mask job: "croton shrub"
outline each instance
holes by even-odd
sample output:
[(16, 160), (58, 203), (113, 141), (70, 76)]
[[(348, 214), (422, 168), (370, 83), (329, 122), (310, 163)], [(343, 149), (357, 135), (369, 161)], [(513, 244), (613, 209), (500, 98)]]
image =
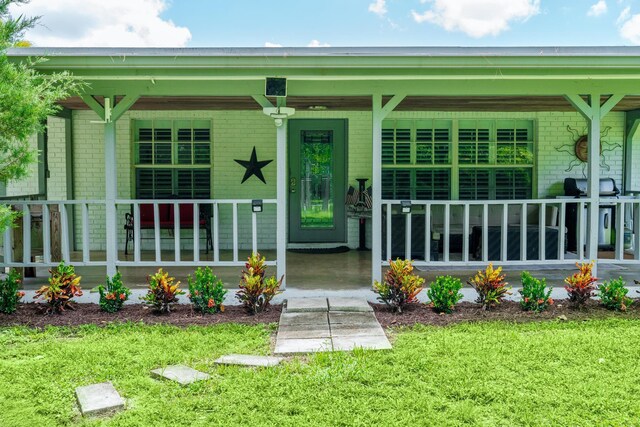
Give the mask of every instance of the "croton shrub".
[(34, 299), (43, 298), (48, 305), (45, 313), (61, 313), (68, 309), (73, 309), (72, 303), (73, 297), (82, 296), (82, 291), (80, 285), (81, 276), (76, 276), (73, 265), (66, 265), (63, 260), (56, 268), (49, 270), (51, 276), (48, 280), (48, 284), (42, 286), (35, 294)]
[(0, 312), (8, 314), (14, 313), (20, 300), (24, 296), (24, 292), (19, 291), (19, 290), (22, 283), (21, 276), (16, 269), (12, 269), (6, 276), (5, 278), (0, 280)]
[(570, 276), (565, 279), (565, 289), (568, 293), (570, 304), (577, 308), (584, 307), (590, 298), (595, 295), (597, 278), (592, 276), (592, 270), (595, 263), (591, 262), (589, 263), (575, 263), (578, 268), (578, 272)]
[(476, 275), (467, 282), (471, 286), (475, 289), (478, 294), (476, 302), (480, 303), (485, 310), (492, 308), (500, 304), (507, 295), (510, 295), (510, 288), (505, 280), (506, 276), (502, 274), (502, 267), (494, 268), (490, 262), (486, 269), (478, 271)]
[(269, 305), (272, 298), (281, 292), (280, 288), (284, 276), (278, 280), (274, 275), (265, 279), (266, 271), (266, 258), (257, 253), (252, 253), (245, 264), (245, 268), (242, 273), (240, 288), (236, 293), (236, 297), (250, 314), (256, 314), (266, 310)]
[(383, 302), (395, 312), (401, 313), (403, 308), (408, 304), (418, 302), (417, 295), (422, 291), (424, 283), (424, 279), (413, 273), (414, 268), (411, 260), (396, 259), (398, 260), (389, 260), (389, 268), (386, 272), (383, 282), (374, 281), (373, 291), (379, 295), (378, 299)]
[(179, 281), (175, 282), (175, 278), (169, 276), (168, 272), (163, 271), (161, 267), (157, 272), (148, 278), (148, 289), (147, 294), (143, 297), (140, 298), (157, 313), (170, 313), (171, 309), (178, 301), (178, 296), (186, 293), (179, 288), (180, 283)]

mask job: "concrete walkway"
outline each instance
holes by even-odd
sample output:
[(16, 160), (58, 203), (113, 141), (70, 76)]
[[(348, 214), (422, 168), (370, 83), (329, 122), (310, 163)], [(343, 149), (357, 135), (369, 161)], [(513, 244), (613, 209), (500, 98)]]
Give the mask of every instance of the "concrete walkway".
[(346, 298), (342, 297), (328, 298), (289, 298), (286, 302), (286, 306), (281, 315), (274, 354), (307, 353), (333, 351), (350, 351), (356, 348), (373, 349), (388, 349), (392, 348), (381, 326), (377, 320), (370, 305), (363, 298)]

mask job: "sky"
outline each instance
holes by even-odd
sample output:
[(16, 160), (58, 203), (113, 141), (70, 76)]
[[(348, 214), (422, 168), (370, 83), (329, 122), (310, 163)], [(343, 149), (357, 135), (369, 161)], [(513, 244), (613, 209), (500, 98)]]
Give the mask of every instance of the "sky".
[(12, 15), (41, 16), (39, 24), (24, 37), (35, 46), (116, 47), (270, 47), (419, 46), (601, 46), (640, 45), (640, 0), (277, 0), (32, 0), (27, 4), (10, 8)]

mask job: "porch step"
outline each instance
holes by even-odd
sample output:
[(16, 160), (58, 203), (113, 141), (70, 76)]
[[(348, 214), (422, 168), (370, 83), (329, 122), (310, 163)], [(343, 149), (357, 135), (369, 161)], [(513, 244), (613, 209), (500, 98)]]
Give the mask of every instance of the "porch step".
[(333, 351), (348, 351), (358, 348), (370, 349), (375, 350), (392, 348), (381, 326), (374, 315), (372, 307), (364, 299), (354, 298), (289, 298), (286, 308), (281, 315), (274, 353), (279, 354), (307, 353)]

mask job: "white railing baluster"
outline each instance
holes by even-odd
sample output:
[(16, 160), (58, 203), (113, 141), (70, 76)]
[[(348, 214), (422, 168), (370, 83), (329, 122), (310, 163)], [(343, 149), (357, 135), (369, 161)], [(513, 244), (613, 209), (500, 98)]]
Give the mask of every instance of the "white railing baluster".
[(412, 230), (411, 231), (412, 223), (412, 214), (410, 213), (405, 215), (405, 259), (410, 260), (411, 258), (411, 254), (412, 250), (411, 246)]
[(4, 257), (4, 264), (7, 265), (12, 263), (12, 255), (13, 243), (12, 234), (13, 230), (10, 226), (5, 230), (4, 235), (3, 249)]
[(488, 262), (488, 223), (489, 225), (488, 216), (488, 204), (483, 204), (483, 217), (482, 222), (483, 220), (482, 235), (482, 258), (483, 262)]
[(527, 247), (528, 215), (528, 203), (522, 203), (521, 217), (520, 230), (520, 257), (521, 261), (527, 261)]
[(71, 262), (70, 254), (69, 233), (69, 228), (67, 208), (65, 204), (61, 203), (57, 205), (58, 207), (60, 215), (60, 221), (61, 225), (60, 228), (61, 244), (62, 260), (68, 263)]
[(544, 261), (546, 257), (546, 204), (541, 202), (539, 209), (539, 260)]
[(566, 203), (562, 202), (561, 201), (560, 205), (558, 233), (559, 245), (558, 244), (559, 249), (558, 258), (560, 260), (565, 260), (565, 230), (566, 226), (565, 222), (566, 208)]
[(448, 262), (450, 257), (450, 204), (444, 204), (444, 233), (443, 240), (444, 238), (443, 245), (443, 261)]
[(583, 201), (578, 203), (577, 226), (577, 240), (578, 246), (577, 251), (579, 260), (583, 261), (585, 257), (584, 250), (584, 243), (585, 235), (583, 226), (584, 222), (584, 218), (583, 218), (585, 206)]
[(219, 240), (219, 207), (217, 202), (213, 202), (213, 258), (215, 263), (219, 262), (220, 259), (219, 254), (219, 247), (220, 249)]
[(199, 255), (200, 250), (199, 245), (199, 236), (200, 216), (199, 211), (200, 213), (199, 204), (194, 202), (193, 207), (193, 260), (195, 263), (199, 262)]
[(462, 258), (464, 262), (469, 262), (469, 247), (470, 225), (469, 221), (470, 217), (470, 206), (468, 202), (464, 202), (463, 209), (463, 224), (462, 249), (463, 253), (462, 254)]
[(49, 206), (46, 204), (42, 204), (42, 215), (43, 221), (42, 225), (43, 233), (43, 255), (44, 263), (48, 265), (51, 264), (51, 227)]
[(88, 263), (90, 260), (90, 231), (89, 218), (89, 207), (88, 203), (81, 203), (82, 219), (82, 252), (83, 262)]
[(134, 226), (134, 262), (139, 263), (141, 260), (141, 236), (142, 230), (141, 232), (140, 217), (140, 204), (136, 202), (133, 204)]
[(427, 264), (431, 259), (431, 205), (427, 203), (425, 206), (425, 246), (424, 257)]
[(253, 253), (257, 253), (258, 252), (257, 233), (257, 213), (252, 211), (252, 249)]
[(239, 232), (238, 227), (238, 215), (237, 204), (235, 201), (232, 205), (232, 213), (233, 223), (232, 227), (233, 239), (233, 261), (236, 262), (238, 261), (238, 236)]
[(27, 264), (31, 264), (31, 255), (32, 251), (31, 242), (31, 230), (32, 222), (29, 204), (24, 202), (23, 207), (22, 219), (23, 223), (23, 263)]
[(153, 202), (154, 220), (154, 229), (155, 251), (155, 256), (156, 262), (161, 263), (161, 251), (160, 228), (160, 221), (159, 206), (158, 202)]
[(633, 206), (633, 225), (634, 243), (633, 241), (634, 259), (636, 260), (640, 260), (640, 201), (634, 199)]
[(386, 211), (387, 215), (386, 220), (386, 230), (387, 234), (386, 247), (386, 260), (391, 260), (392, 256), (392, 234), (391, 236), (392, 228), (392, 214), (391, 203), (386, 203)]
[(508, 214), (509, 206), (506, 202), (503, 206), (502, 214), (501, 233), (501, 261), (508, 261), (507, 251), (508, 231)]
[[(624, 201), (621, 201), (615, 205), (614, 212), (616, 212), (615, 237), (615, 258), (618, 260), (624, 260), (624, 227), (625, 205)], [(617, 208), (617, 213), (615, 210)]]
[(174, 226), (174, 252), (175, 262), (180, 262), (181, 258), (180, 247), (181, 240), (180, 229), (180, 205), (178, 201), (173, 204), (173, 208), (174, 220), (173, 219)]

